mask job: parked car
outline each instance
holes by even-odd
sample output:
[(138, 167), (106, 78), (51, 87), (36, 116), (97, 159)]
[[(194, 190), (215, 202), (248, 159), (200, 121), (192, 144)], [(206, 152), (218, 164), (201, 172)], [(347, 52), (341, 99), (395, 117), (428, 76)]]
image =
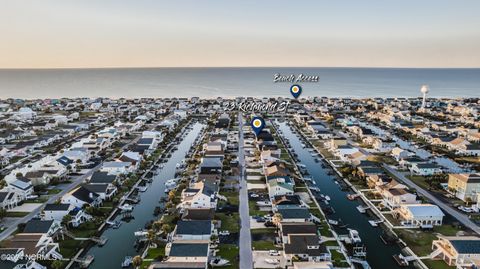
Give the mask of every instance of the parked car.
[(272, 256), (279, 256), (280, 255), (279, 251), (275, 250), (269, 250), (269, 255)]
[(226, 236), (230, 235), (230, 232), (228, 231), (221, 231), (220, 230), (219, 235)]
[(266, 219), (262, 217), (260, 217), (256, 219), (257, 224), (258, 223), (262, 223), (266, 222)]

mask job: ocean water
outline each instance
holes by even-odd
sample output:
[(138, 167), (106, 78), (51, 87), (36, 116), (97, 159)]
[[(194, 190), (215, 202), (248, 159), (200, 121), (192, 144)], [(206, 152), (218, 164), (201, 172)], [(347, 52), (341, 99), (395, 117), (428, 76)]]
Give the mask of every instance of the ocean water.
[(273, 83), (274, 74), (279, 73), (283, 75), (300, 74), (319, 76), (319, 83), (300, 83), (303, 89), (302, 97), (311, 96), (346, 97), (358, 98), (365, 97), (419, 97), (421, 84), (428, 84), (430, 88), (429, 97), (480, 97), (480, 69), (419, 69), (397, 68), (116, 68), (112, 69), (30, 69), (20, 70), (0, 69), (0, 98), (21, 98), (26, 99), (72, 97), (109, 97), (113, 98), (156, 97), (231, 97), (240, 96), (269, 97), (290, 97), (289, 88), (292, 83)]

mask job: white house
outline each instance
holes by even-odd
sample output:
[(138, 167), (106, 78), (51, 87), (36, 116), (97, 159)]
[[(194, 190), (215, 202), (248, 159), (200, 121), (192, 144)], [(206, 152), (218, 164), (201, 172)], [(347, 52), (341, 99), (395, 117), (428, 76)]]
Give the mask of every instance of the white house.
[(8, 190), (15, 193), (20, 200), (26, 200), (29, 196), (33, 194), (34, 189), (32, 184), (29, 179), (22, 177), (20, 177), (8, 184)]
[(109, 174), (114, 175), (125, 175), (129, 173), (134, 171), (135, 166), (131, 165), (133, 164), (129, 162), (113, 161), (110, 161), (112, 162), (104, 162), (102, 166), (101, 171), (106, 172)]
[(441, 167), (435, 164), (431, 163), (413, 163), (410, 168), (410, 171), (414, 174), (424, 176), (433, 176), (431, 175), (442, 173)]
[(438, 206), (430, 204), (403, 204), (395, 211), (395, 215), (401, 220), (401, 224), (405, 226), (422, 227), (430, 227), (442, 225), (444, 214)]
[(76, 207), (81, 208), (85, 205), (97, 206), (101, 204), (102, 203), (102, 199), (101, 198), (97, 193), (93, 192), (82, 186), (81, 186), (74, 189), (68, 193), (64, 195), (61, 199), (61, 202), (71, 204)]

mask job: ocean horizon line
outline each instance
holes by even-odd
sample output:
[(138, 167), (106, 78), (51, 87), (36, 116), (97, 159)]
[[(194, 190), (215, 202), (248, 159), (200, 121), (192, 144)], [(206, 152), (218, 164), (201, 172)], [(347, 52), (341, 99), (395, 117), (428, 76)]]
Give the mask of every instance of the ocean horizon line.
[(125, 66), (115, 66), (113, 67), (40, 67), (18, 68), (0, 67), (0, 71), (19, 70), (86, 70), (90, 70), (121, 69), (270, 69), (274, 68), (283, 69), (307, 69), (305, 68), (320, 69), (400, 69), (426, 69), (449, 70), (453, 69), (464, 70), (480, 69), (480, 65), (479, 67), (415, 67), (375, 66), (374, 67), (362, 66), (354, 67), (356, 66), (163, 66), (165, 67), (159, 66), (133, 66), (129, 67)]

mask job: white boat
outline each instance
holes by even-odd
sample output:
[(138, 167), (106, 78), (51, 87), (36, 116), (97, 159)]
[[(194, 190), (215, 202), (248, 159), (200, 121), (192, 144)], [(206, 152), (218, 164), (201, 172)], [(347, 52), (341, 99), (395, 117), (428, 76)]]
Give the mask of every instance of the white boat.
[(258, 201), (255, 203), (259, 206), (272, 206), (272, 203), (269, 201)]
[(309, 186), (309, 189), (313, 191), (319, 192), (321, 190), (317, 187)]
[(377, 225), (383, 222), (383, 220), (369, 220), (369, 224), (370, 222), (371, 226), (375, 227), (379, 226)]
[(224, 266), (229, 264), (229, 261), (225, 259), (219, 258), (214, 258), (216, 259), (212, 259), (212, 262), (211, 260), (210, 264), (212, 267), (217, 267)]
[(139, 192), (145, 192), (148, 188), (148, 186), (139, 186), (135, 187), (137, 188)]
[(357, 205), (357, 210), (361, 213), (366, 213), (366, 210), (369, 209), (369, 206), (365, 206), (359, 205), (358, 207)]
[(123, 269), (124, 268), (130, 267), (130, 266), (133, 262), (133, 258), (130, 256), (126, 256), (124, 259), (124, 260), (121, 265)]
[(144, 238), (148, 235), (148, 231), (143, 230), (139, 230), (139, 231), (134, 232), (135, 237), (140, 238)]
[(349, 237), (352, 243), (354, 244), (361, 243), (361, 239), (357, 230), (351, 229), (349, 229)]
[(326, 201), (330, 201), (332, 199), (327, 195), (326, 194), (325, 199)]
[(170, 179), (165, 182), (165, 186), (168, 188), (173, 187), (175, 187), (180, 179), (178, 178), (172, 178), (174, 179)]
[(328, 223), (333, 225), (337, 225), (340, 223), (338, 221), (330, 219), (328, 219)]
[(133, 210), (133, 206), (127, 203), (125, 203), (125, 204), (118, 207), (120, 209), (123, 211), (131, 211)]
[(279, 264), (280, 262), (280, 260), (278, 259), (271, 259), (267, 258), (266, 260), (265, 258), (265, 262), (269, 264)]

